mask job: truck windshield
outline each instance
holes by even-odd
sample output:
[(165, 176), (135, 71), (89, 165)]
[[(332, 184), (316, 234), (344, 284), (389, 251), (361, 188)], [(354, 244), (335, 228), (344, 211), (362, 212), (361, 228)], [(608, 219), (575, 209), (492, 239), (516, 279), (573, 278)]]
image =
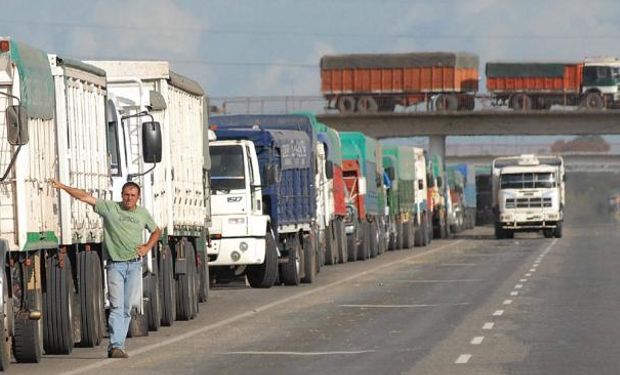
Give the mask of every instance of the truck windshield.
[(245, 189), (244, 159), (243, 150), (241, 146), (212, 146), (209, 148), (212, 166), (211, 167), (211, 188), (214, 190), (222, 190)]
[(585, 66), (583, 72), (583, 86), (594, 86), (609, 85), (611, 84), (610, 80), (616, 77), (612, 77), (612, 68), (608, 66)]
[(521, 173), (501, 174), (501, 189), (514, 189), (537, 188), (552, 188), (556, 187), (555, 173), (545, 172), (543, 173)]

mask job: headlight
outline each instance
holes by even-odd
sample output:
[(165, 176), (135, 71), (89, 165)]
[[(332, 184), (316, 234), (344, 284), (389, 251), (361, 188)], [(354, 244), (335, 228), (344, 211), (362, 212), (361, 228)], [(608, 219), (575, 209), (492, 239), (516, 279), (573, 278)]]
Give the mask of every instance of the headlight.
[(229, 218), (228, 220), (228, 224), (235, 224), (237, 225), (241, 224), (245, 224), (245, 218)]

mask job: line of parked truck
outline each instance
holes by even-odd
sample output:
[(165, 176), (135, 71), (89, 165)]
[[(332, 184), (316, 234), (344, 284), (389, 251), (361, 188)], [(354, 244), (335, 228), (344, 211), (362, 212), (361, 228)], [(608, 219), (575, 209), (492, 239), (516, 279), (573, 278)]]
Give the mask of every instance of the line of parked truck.
[[(106, 330), (106, 260), (101, 219), (87, 206), (60, 194), (47, 183), (52, 177), (103, 199), (119, 200), (121, 185), (130, 179), (142, 185), (142, 206), (148, 209), (164, 232), (156, 249), (143, 259), (142, 301), (133, 311), (129, 335), (138, 336), (198, 315), (201, 302), (208, 300), (209, 286), (243, 275), (251, 287), (258, 288), (313, 282), (322, 266), (372, 258), (388, 250), (426, 246), (434, 238), (445, 238), (450, 234), (476, 225), (476, 170), (470, 165), (447, 166), (439, 155), (430, 155), (421, 148), (383, 143), (357, 132), (338, 132), (317, 120), (314, 114), (207, 116), (205, 95), (199, 84), (172, 71), (166, 61), (77, 61), (50, 54), (8, 38), (0, 38), (0, 273), (0, 370), (5, 370), (13, 358), (18, 362), (39, 362), (42, 354), (70, 354), (74, 346), (91, 347), (101, 344)], [(556, 187), (552, 171), (534, 178), (548, 188)], [(522, 184), (528, 184), (532, 177), (519, 170)], [(501, 230), (509, 232), (511, 223), (507, 221)], [(495, 204), (496, 217), (505, 219)]]
[[(415, 53), (325, 55), (320, 60), (321, 82), (321, 91), (328, 102), (328, 108), (336, 109), (343, 113), (359, 112), (364, 113), (393, 112), (397, 105), (405, 107), (425, 103), (428, 110), (447, 111), (471, 111), (476, 107), (476, 98), (483, 98), (479, 93), (480, 72), (478, 55), (466, 52), (413, 52)], [(549, 110), (553, 105), (572, 106), (595, 110), (620, 107), (620, 60), (612, 57), (598, 57), (575, 61), (491, 61), (486, 63), (485, 70), (487, 95), (483, 96), (494, 106), (510, 108), (514, 110)]]

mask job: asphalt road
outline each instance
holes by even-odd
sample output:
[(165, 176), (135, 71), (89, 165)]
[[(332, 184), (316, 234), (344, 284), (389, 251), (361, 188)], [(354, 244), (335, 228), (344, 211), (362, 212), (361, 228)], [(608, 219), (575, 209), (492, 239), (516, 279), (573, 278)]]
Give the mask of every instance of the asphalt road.
[(620, 256), (617, 224), (565, 226), (564, 238), (557, 240), (531, 234), (517, 235), (514, 240), (495, 241), (490, 226), (465, 232), (451, 240), (435, 241), (429, 247), (390, 252), (376, 259), (323, 268), (314, 284), (297, 287), (276, 287), (266, 290), (253, 290), (240, 285), (212, 289), (208, 304), (202, 304), (199, 318), (189, 322), (175, 322), (174, 326), (128, 341), (130, 358), (125, 360), (106, 359), (105, 346), (93, 349), (76, 348), (71, 356), (45, 356), (41, 364), (16, 364), (9, 370), (14, 374), (260, 374), (616, 374), (620, 366), (620, 286)]

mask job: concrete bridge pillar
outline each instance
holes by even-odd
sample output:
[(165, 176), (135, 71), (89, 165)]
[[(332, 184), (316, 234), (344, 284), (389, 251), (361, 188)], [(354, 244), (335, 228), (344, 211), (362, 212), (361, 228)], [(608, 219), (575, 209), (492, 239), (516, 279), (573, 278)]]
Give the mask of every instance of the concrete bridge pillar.
[(444, 163), (444, 167), (445, 169), (446, 157), (446, 135), (433, 135), (429, 137), (429, 154), (435, 154), (439, 155), (442, 159)]

